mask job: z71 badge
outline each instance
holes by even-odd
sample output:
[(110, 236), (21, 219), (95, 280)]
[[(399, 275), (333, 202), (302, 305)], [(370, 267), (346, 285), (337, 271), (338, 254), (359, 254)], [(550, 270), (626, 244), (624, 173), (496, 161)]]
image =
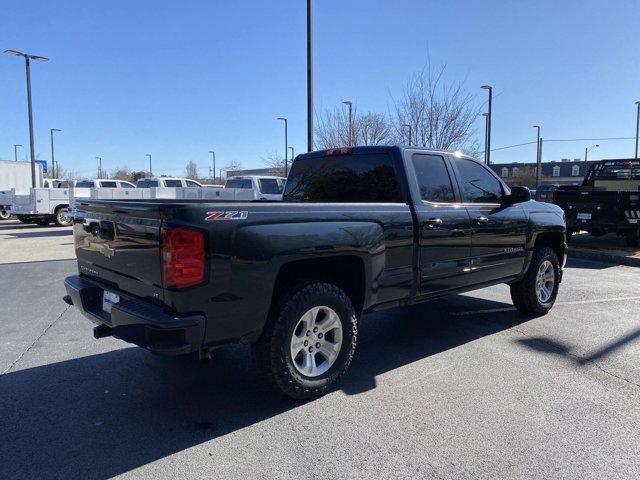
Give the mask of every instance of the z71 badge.
[(248, 211), (218, 211), (214, 212), (207, 212), (206, 214), (205, 221), (232, 220), (245, 220), (248, 216)]

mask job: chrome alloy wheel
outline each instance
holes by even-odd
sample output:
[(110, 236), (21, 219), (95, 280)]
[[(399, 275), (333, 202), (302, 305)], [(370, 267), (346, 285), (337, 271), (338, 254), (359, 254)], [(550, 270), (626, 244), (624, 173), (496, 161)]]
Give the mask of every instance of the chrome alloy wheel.
[(317, 306), (307, 311), (299, 320), (292, 334), (290, 346), (290, 352), (293, 363), (298, 372), (308, 377), (316, 377), (325, 373), (336, 361), (340, 352), (343, 338), (342, 324), (338, 315), (333, 309), (325, 306)]
[(553, 265), (550, 261), (546, 260), (540, 264), (537, 274), (536, 281), (536, 291), (537, 299), (542, 303), (547, 303), (551, 298), (555, 284), (555, 271)]

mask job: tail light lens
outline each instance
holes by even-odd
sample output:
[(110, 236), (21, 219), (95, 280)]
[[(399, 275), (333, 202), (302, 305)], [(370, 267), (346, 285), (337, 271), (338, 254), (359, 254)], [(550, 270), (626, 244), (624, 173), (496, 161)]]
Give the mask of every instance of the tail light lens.
[(202, 232), (189, 229), (164, 227), (162, 231), (162, 254), (163, 288), (184, 288), (193, 286), (203, 282), (205, 273), (205, 240)]

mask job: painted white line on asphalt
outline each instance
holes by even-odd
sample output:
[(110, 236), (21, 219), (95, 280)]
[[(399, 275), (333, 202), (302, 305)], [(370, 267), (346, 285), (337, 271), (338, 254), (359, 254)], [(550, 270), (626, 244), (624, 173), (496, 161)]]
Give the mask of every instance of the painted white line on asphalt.
[(479, 310), (469, 311), (456, 312), (452, 312), (451, 315), (456, 316), (461, 316), (478, 314), (491, 313), (503, 312), (516, 310), (515, 307), (502, 307), (504, 308), (499, 308)]

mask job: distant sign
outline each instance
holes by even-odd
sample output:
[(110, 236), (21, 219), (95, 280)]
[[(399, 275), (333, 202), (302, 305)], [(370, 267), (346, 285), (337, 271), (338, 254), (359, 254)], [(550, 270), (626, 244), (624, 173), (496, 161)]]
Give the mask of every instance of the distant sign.
[(47, 173), (48, 172), (47, 165), (47, 161), (45, 160), (36, 160), (35, 162), (39, 164), (40, 164), (43, 173)]

